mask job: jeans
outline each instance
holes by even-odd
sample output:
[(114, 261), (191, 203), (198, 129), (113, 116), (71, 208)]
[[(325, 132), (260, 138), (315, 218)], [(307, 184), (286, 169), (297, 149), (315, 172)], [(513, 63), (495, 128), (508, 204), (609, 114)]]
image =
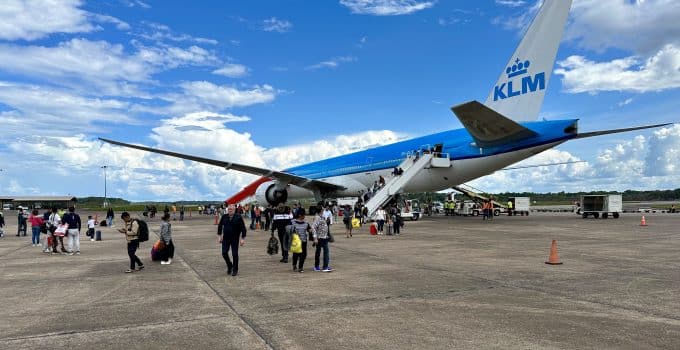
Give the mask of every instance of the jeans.
[[(294, 269), (297, 265), (299, 270), (303, 269), (304, 262), (306, 258), (307, 254), (307, 241), (303, 241), (302, 244), (302, 252), (300, 253), (293, 253), (293, 257), (292, 262)], [(297, 263), (299, 262), (299, 266)]]
[(33, 226), (32, 229), (32, 244), (40, 244), (40, 227), (38, 226)]
[[(238, 255), (239, 239), (237, 238), (230, 240), (223, 238), (222, 245), (222, 255), (229, 270), (233, 268), (233, 271), (238, 271), (238, 267), (239, 257)], [(233, 262), (229, 259), (229, 254), (228, 256), (229, 249), (231, 249)]]
[(113, 217), (107, 217), (107, 225), (108, 227), (112, 227), (113, 225)]
[(71, 252), (79, 252), (80, 250), (80, 234), (78, 230), (79, 229), (68, 229), (68, 251)]
[(140, 267), (144, 266), (143, 265), (143, 264), (139, 258), (135, 254), (139, 246), (139, 240), (132, 240), (127, 243), (128, 257), (129, 255), (130, 261), (130, 269), (133, 270), (135, 269), (135, 263)]
[(289, 255), (288, 247), (284, 244), (284, 239), (286, 234), (285, 230), (279, 229), (278, 232), (278, 236), (280, 244), (282, 256), (283, 260), (287, 262)]
[(323, 269), (324, 269), (328, 268), (330, 259), (329, 252), (328, 239), (318, 239), (318, 242), (316, 246), (315, 257), (315, 267), (318, 268), (319, 266), (320, 255), (322, 248), (323, 250)]
[(27, 223), (25, 222), (18, 224), (18, 229), (17, 236), (19, 236), (21, 232), (23, 232), (23, 236), (26, 236), (27, 234)]
[(381, 233), (383, 232), (383, 231), (385, 220), (377, 220), (377, 231)]

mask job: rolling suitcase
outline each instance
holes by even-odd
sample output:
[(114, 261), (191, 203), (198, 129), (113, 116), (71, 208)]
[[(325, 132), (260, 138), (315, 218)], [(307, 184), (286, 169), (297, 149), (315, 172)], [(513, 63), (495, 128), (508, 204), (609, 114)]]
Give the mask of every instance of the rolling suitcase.
[(101, 241), (102, 239), (102, 234), (100, 230), (96, 230), (95, 235), (95, 240), (97, 241)]

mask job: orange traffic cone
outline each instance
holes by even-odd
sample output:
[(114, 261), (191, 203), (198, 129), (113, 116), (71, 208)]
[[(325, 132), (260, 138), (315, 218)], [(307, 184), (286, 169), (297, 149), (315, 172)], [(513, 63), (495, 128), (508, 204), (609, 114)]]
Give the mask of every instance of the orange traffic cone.
[(556, 240), (552, 240), (552, 242), (550, 252), (549, 260), (545, 262), (545, 264), (554, 265), (559, 265), (563, 264), (559, 260), (557, 249), (557, 245)]
[(646, 222), (645, 216), (642, 216), (640, 224), (640, 226), (648, 226)]
[(215, 215), (214, 225), (218, 225), (218, 217), (219, 216)]

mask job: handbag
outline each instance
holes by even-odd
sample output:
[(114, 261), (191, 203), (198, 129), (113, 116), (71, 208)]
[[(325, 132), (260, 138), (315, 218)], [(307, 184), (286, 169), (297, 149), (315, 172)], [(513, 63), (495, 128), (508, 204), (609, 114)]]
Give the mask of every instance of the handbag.
[(296, 232), (292, 237), (291, 243), (290, 252), (295, 253), (302, 253), (303, 249), (302, 248), (302, 242), (298, 234)]
[(335, 242), (333, 235), (329, 232), (328, 231), (327, 238), (329, 243), (331, 243)]
[(165, 244), (163, 240), (158, 240), (153, 246), (156, 250), (161, 251), (164, 249), (165, 249)]

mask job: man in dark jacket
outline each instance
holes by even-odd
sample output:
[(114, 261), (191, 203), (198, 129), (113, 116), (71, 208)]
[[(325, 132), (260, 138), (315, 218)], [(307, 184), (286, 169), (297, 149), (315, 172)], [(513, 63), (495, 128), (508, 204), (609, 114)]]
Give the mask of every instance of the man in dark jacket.
[(286, 231), (286, 226), (291, 225), (292, 215), (288, 213), (288, 211), (283, 204), (279, 204), (277, 208), (276, 212), (273, 217), (273, 221), (271, 230), (272, 234), (277, 229), (282, 254), (282, 258), (279, 262), (287, 263), (289, 254), (288, 250), (290, 246), (289, 237)]
[[(218, 242), (222, 244), (222, 255), (227, 265), (227, 273), (235, 277), (238, 273), (238, 261), (239, 263), (238, 251), (239, 243), (242, 247), (245, 244), (246, 230), (243, 218), (239, 215), (235, 214), (235, 206), (231, 203), (227, 208), (227, 213), (222, 216), (218, 226)], [(231, 247), (232, 252), (233, 264), (228, 255), (228, 252)]]

